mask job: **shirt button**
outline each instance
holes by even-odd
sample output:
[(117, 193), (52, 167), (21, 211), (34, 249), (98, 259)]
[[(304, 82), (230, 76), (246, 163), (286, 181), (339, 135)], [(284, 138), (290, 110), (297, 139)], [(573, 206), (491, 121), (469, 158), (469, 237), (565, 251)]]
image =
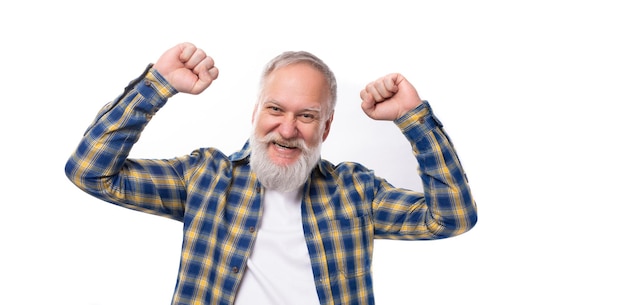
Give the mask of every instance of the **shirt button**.
[(255, 231), (255, 227), (249, 227), (249, 229), (248, 229), (250, 233), (254, 233)]
[(144, 85), (149, 86), (151, 86), (151, 82), (148, 80), (144, 80)]
[(418, 120), (420, 124), (424, 124), (425, 120), (422, 116), (421, 118), (418, 119), (420, 120)]
[(239, 268), (237, 267), (233, 267), (232, 270), (233, 273), (238, 273), (239, 272)]

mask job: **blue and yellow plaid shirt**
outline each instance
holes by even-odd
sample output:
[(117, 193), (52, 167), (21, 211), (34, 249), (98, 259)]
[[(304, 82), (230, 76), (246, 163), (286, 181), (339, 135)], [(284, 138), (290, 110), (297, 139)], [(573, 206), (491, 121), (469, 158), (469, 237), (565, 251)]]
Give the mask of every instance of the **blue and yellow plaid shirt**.
[[(229, 156), (213, 148), (203, 148), (181, 157), (168, 160), (127, 159), (132, 147), (151, 118), (176, 92), (155, 69), (148, 67), (142, 76), (130, 83), (122, 95), (101, 110), (66, 164), (66, 174), (79, 188), (100, 199), (128, 208), (174, 219), (183, 222), (184, 232), (179, 273), (172, 304), (233, 304), (254, 242), (262, 211), (263, 188), (249, 166), (250, 151), (246, 143), (242, 150)], [(426, 102), (395, 122), (411, 144), (419, 165), (419, 171), (424, 187), (424, 193), (394, 187), (360, 164), (354, 163), (333, 164), (321, 159), (304, 186), (302, 210), (303, 227), (320, 304), (374, 304), (371, 268), (374, 238), (411, 240), (447, 238), (468, 231), (477, 221), (476, 207), (464, 172), (451, 142)]]

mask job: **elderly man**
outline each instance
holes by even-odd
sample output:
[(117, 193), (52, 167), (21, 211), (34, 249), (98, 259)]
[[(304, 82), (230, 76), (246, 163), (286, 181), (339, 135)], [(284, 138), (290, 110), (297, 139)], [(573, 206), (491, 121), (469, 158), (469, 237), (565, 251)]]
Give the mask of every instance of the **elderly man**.
[(476, 207), (463, 170), (451, 142), (427, 102), (421, 100), (413, 86), (400, 73), (389, 74), (367, 85), (360, 93), (362, 110), (372, 119), (393, 121), (410, 142), (419, 165), (424, 193), (394, 187), (359, 163), (345, 162), (336, 165), (320, 158), (322, 142), (327, 138), (332, 123), (337, 89), (335, 76), (323, 61), (308, 52), (285, 52), (269, 62), (263, 74), (250, 137), (242, 149), (229, 156), (214, 148), (201, 148), (188, 155), (166, 160), (128, 158), (130, 150), (153, 115), (176, 93), (200, 94), (217, 78), (219, 73), (211, 57), (191, 43), (182, 43), (168, 50), (138, 78), (129, 84), (120, 96), (101, 110), (66, 164), (66, 174), (71, 181), (84, 191), (103, 200), (125, 207), (174, 219), (183, 222), (184, 233), (179, 273), (172, 304), (374, 304), (371, 264), (374, 238), (415, 240), (448, 238), (470, 230), (477, 221)]

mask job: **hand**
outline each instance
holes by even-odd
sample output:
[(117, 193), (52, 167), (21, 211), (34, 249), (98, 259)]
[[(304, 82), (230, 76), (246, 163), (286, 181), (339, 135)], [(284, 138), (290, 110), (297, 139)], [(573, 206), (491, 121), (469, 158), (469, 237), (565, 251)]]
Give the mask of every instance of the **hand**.
[(371, 118), (377, 120), (394, 120), (399, 118), (403, 115), (421, 104), (422, 102), (415, 88), (399, 73), (392, 73), (378, 79), (370, 83), (359, 93), (362, 100), (361, 106), (364, 112)]
[(164, 53), (153, 66), (178, 92), (194, 94), (198, 94), (204, 91), (219, 75), (219, 70), (214, 65), (213, 59), (207, 55), (202, 49), (198, 49), (195, 45), (186, 42), (177, 45)]

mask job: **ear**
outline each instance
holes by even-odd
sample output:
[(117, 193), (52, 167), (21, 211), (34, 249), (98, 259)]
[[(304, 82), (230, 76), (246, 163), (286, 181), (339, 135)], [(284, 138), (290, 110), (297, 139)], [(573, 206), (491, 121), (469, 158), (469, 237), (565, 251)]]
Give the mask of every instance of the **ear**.
[(334, 110), (330, 115), (328, 119), (324, 122), (324, 130), (322, 138), (323, 141), (325, 141), (328, 136), (330, 129), (334, 116)]
[(258, 108), (259, 105), (258, 102), (257, 102), (254, 107), (251, 119), (251, 122), (254, 126), (254, 120), (255, 122), (256, 115)]

